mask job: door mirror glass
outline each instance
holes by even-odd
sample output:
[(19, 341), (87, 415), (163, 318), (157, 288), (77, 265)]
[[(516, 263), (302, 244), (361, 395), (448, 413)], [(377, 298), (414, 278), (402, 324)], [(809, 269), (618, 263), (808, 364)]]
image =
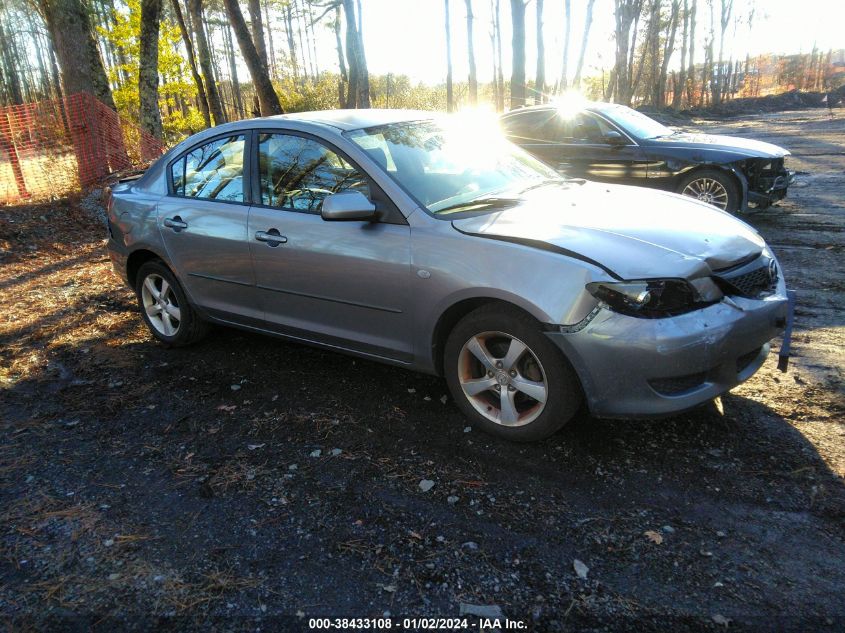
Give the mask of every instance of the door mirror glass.
[(323, 220), (331, 221), (375, 220), (377, 216), (376, 208), (362, 193), (355, 191), (347, 191), (329, 195), (322, 200), (321, 216)]

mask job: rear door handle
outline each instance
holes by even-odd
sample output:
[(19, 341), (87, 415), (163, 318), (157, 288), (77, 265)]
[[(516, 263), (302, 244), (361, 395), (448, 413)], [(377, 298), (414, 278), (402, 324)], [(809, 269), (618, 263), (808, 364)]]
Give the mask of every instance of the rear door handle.
[(180, 216), (176, 216), (173, 218), (167, 218), (163, 221), (164, 226), (172, 229), (177, 232), (184, 229), (188, 229), (188, 224), (183, 221)]
[(277, 229), (274, 228), (267, 231), (257, 231), (255, 234), (255, 240), (268, 243), (269, 246), (274, 247), (287, 242), (287, 237), (281, 235)]

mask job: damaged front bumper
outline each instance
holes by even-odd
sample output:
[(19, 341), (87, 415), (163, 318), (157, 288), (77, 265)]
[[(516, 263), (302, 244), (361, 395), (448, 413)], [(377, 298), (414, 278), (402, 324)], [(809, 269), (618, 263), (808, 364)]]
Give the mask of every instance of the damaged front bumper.
[(729, 298), (700, 310), (673, 317), (657, 319), (641, 319), (618, 314), (603, 307), (585, 327), (546, 333), (561, 349), (570, 361), (580, 378), (591, 413), (597, 417), (630, 418), (668, 415), (691, 408), (719, 396), (752, 376), (761, 367), (769, 352), (769, 341), (781, 334), (787, 321), (789, 305), (782, 280), (775, 293), (763, 299)]

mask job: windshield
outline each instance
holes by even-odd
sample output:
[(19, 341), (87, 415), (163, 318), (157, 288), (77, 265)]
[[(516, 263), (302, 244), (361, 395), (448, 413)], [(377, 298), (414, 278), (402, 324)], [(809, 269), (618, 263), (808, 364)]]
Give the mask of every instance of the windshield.
[(506, 140), (495, 127), (483, 128), (447, 117), (441, 121), (432, 120), (405, 122), (346, 132), (347, 136), (367, 152), (386, 173), (432, 213), (447, 213), (470, 209), (489, 209), (517, 199), (520, 193), (549, 181), (564, 182), (562, 177)]
[(601, 112), (631, 134), (641, 139), (648, 139), (671, 135), (675, 133), (672, 129), (661, 124), (647, 116), (633, 109), (623, 106), (616, 106), (602, 111)]

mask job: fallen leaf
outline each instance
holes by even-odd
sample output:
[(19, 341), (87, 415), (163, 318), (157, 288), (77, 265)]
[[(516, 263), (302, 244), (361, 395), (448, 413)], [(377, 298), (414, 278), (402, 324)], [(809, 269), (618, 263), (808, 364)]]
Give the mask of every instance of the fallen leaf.
[(659, 533), (653, 530), (649, 530), (644, 532), (644, 536), (653, 543), (658, 545), (662, 544), (663, 540), (663, 536)]
[(731, 621), (730, 619), (720, 614), (714, 614), (712, 617), (713, 622), (719, 625), (723, 626), (728, 627)]
[(588, 566), (578, 559), (573, 559), (573, 567), (578, 577), (586, 581), (589, 570)]

